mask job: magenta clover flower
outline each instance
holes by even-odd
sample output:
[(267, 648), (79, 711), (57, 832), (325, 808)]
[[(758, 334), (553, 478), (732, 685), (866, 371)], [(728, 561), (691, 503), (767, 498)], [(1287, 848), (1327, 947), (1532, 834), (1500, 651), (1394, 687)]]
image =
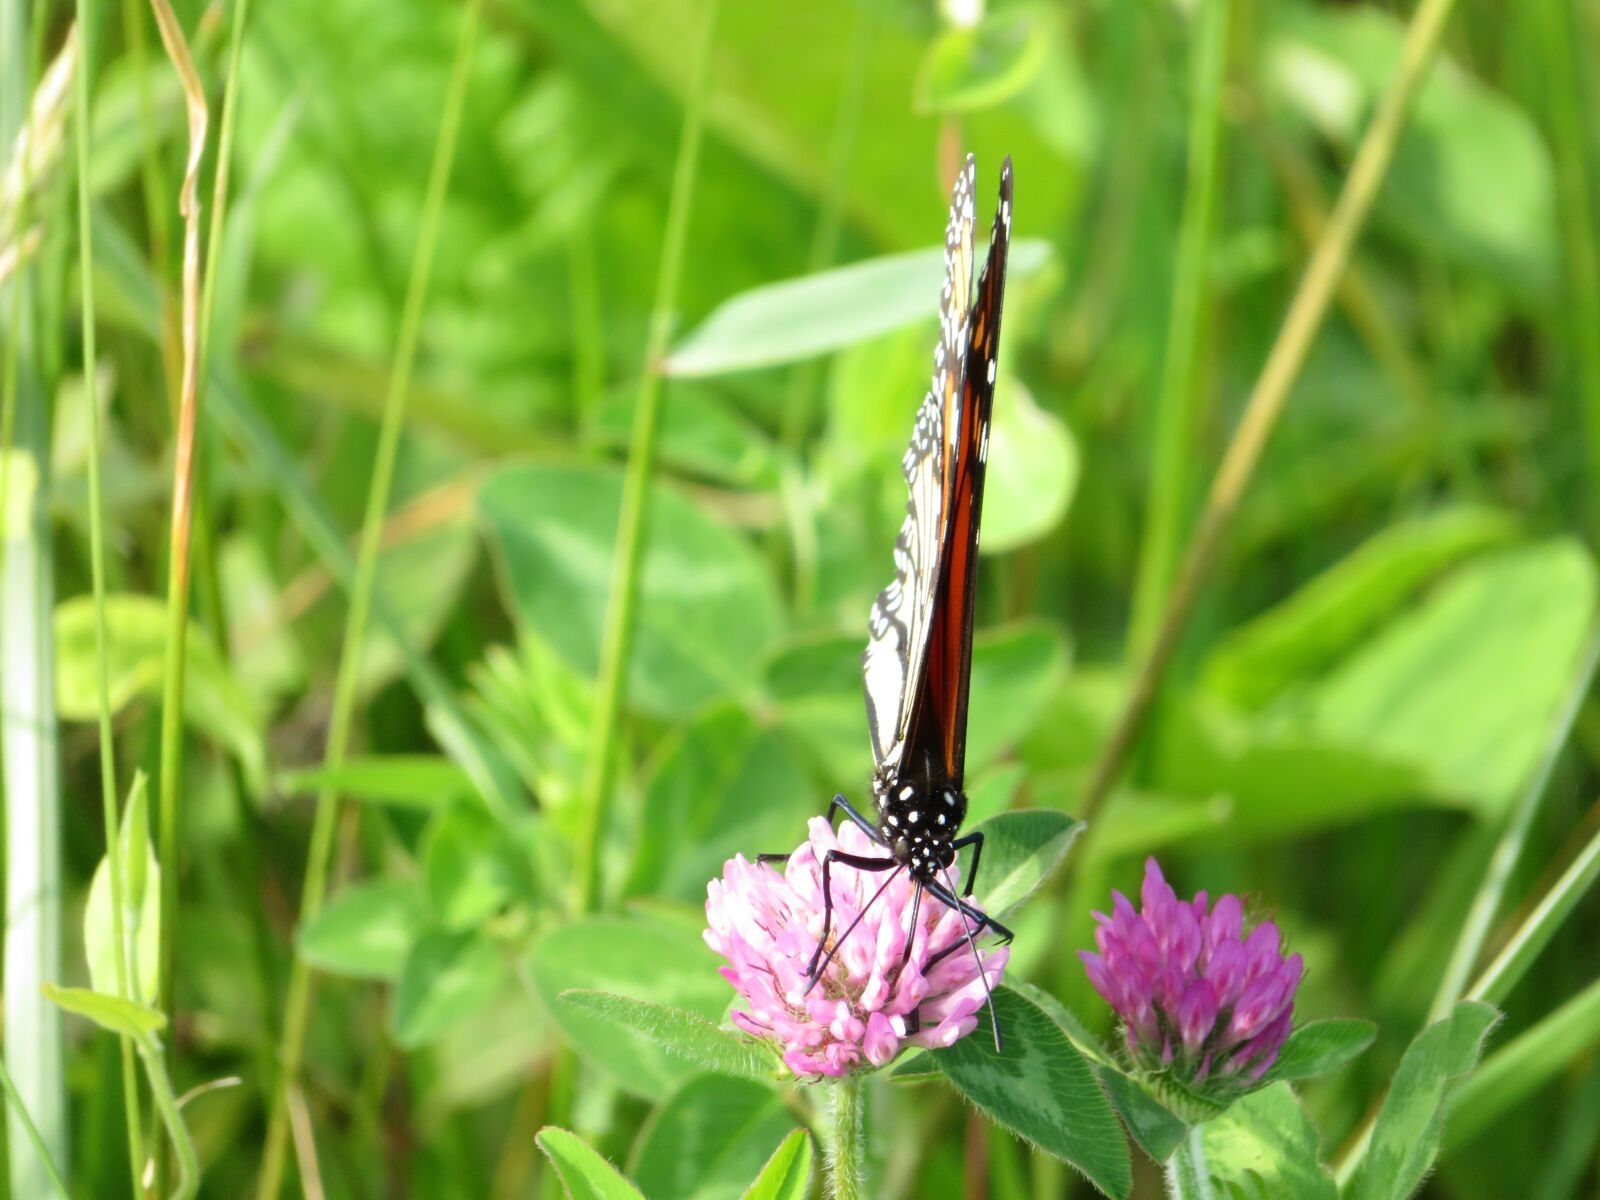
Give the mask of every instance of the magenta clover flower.
[(1291, 1029), (1294, 996), (1304, 971), (1300, 955), (1281, 956), (1279, 927), (1268, 919), (1244, 935), (1242, 903), (1237, 895), (1222, 895), (1209, 910), (1205, 891), (1188, 902), (1178, 900), (1153, 857), (1147, 860), (1139, 913), (1123, 893), (1115, 892), (1112, 916), (1095, 912), (1097, 952), (1079, 951), (1091, 983), (1121, 1018), (1128, 1048), (1137, 1067), (1211, 1099), (1226, 1100), (1253, 1088), (1272, 1065)]
[[(905, 1043), (930, 1048), (948, 1046), (973, 1031), (985, 998), (985, 982), (972, 953), (964, 949), (928, 966), (930, 957), (964, 938), (960, 916), (930, 895), (922, 896), (910, 955), (901, 969), (916, 884), (905, 869), (882, 875), (836, 865), (830, 872), (835, 954), (814, 988), (807, 990), (807, 971), (824, 924), (821, 860), (834, 847), (855, 854), (879, 854), (863, 832), (848, 822), (838, 834), (820, 816), (809, 823), (809, 839), (789, 859), (783, 871), (736, 856), (725, 864), (723, 876), (708, 883), (706, 942), (730, 964), (720, 970), (748, 1007), (730, 1014), (739, 1029), (776, 1044), (788, 1069), (801, 1076), (837, 1076), (890, 1063)], [(989, 989), (998, 984), (1009, 954), (1005, 948), (978, 950)], [(866, 914), (841, 943), (840, 938), (866, 907)], [(911, 1016), (920, 1013), (920, 1029), (912, 1032)]]

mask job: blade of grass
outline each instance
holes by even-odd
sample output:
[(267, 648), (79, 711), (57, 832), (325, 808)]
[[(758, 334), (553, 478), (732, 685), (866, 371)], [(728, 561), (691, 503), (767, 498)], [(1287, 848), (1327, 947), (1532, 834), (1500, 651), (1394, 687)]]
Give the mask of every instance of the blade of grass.
[[(83, 384), (88, 425), (87, 464), (89, 505), (91, 580), (95, 617), (99, 758), (103, 815), (111, 899), (114, 971), (118, 996), (131, 998), (124, 924), (124, 882), (120, 846), (114, 734), (111, 717), (108, 642), (105, 609), (106, 594), (104, 524), (99, 418), (93, 256), (93, 223), (90, 202), (90, 82), (93, 69), (90, 17), (87, 0), (76, 0), (76, 12), (80, 46), (74, 125), (77, 160), (77, 209), (83, 353)], [(141, 1108), (133, 1059), (134, 1046), (123, 1036), (122, 1059), (125, 1111), (133, 1184), (137, 1195), (144, 1161)]]
[[(199, 234), (201, 213), (197, 192), (209, 116), (204, 91), (177, 18), (167, 0), (150, 0), (161, 39), (184, 93), (188, 130), (188, 149), (178, 208), (184, 224), (181, 299), (181, 371), (169, 530), (166, 624), (158, 780), (158, 857), (165, 868), (161, 874), (158, 1006), (171, 1020), (175, 1013), (174, 978), (179, 913), (180, 847), (180, 815), (178, 801), (183, 765), (183, 715), (188, 634), (190, 539), (198, 409)], [(157, 1148), (155, 1176), (158, 1191), (163, 1190), (167, 1175), (164, 1145)], [(179, 1192), (192, 1173), (181, 1162)], [(156, 259), (158, 274), (166, 266), (163, 258)]]
[[(0, 739), (4, 771), (5, 883), (3, 1052), (7, 1071), (10, 1193), (19, 1196), (42, 1194), (54, 1160), (64, 1161), (69, 1146), (60, 1013), (43, 998), (43, 985), (61, 980), (61, 817), (53, 685), (51, 532), (48, 518), (49, 410), (35, 339), (34, 300), (28, 263), (22, 262), (12, 280), (11, 328), (7, 346), (0, 487), (0, 524), (4, 557), (0, 567), (0, 682), (6, 702), (0, 706)], [(30, 24), (23, 0), (0, 0), (0, 146), (12, 147), (28, 113), (28, 81), (38, 77), (44, 22), (37, 3)], [(30, 493), (17, 505), (11, 499), (13, 456), (29, 464)], [(24, 157), (17, 228), (27, 225), (32, 181), (31, 154)]]
[(1180, 642), (1200, 590), (1218, 554), (1269, 437), (1297, 379), (1390, 164), (1417, 91), (1426, 76), (1455, 0), (1422, 0), (1408, 25), (1398, 66), (1359, 145), (1324, 236), (1315, 249), (1213, 481), (1207, 500), (1161, 621), (1116, 724), (1096, 764), (1078, 815), (1089, 823), (1092, 839), (1097, 817), (1131, 751), (1167, 667)]
[(1600, 831), (1597, 831), (1543, 896), (1467, 992), (1465, 997), (1499, 1005), (1520, 980), (1600, 875)]
[[(344, 760), (353, 712), (385, 514), (388, 507), (408, 391), (442, 211), (452, 167), (483, 0), (470, 0), (463, 14), (432, 164), (373, 470), (330, 716), (324, 767), (337, 768)], [(263, 1199), (279, 1195), (289, 1128), (288, 1089), (297, 1086), (310, 1000), (311, 973), (308, 961), (296, 954), (291, 969), (279, 1055), (281, 1077), (271, 1114), (257, 1195)], [(326, 788), (318, 794), (298, 924), (303, 928), (319, 911), (326, 885), (337, 821), (339, 793)]]
[(1565, 702), (1555, 718), (1543, 756), (1530, 781), (1510, 813), (1464, 921), (1431, 1008), (1429, 1022), (1438, 1020), (1461, 999), (1504, 898), (1505, 888), (1522, 853), (1530, 827), (1547, 792), (1556, 767), (1600, 665), (1600, 626), (1593, 631)]
[(1576, 353), (1587, 446), (1591, 509), (1587, 515), (1592, 528), (1600, 521), (1600, 511), (1594, 511), (1594, 489), (1600, 482), (1600, 269), (1593, 220), (1592, 194), (1588, 173), (1589, 142), (1575, 58), (1583, 45), (1573, 6), (1564, 0), (1543, 0), (1535, 6), (1535, 20), (1547, 83), (1548, 115), (1556, 176), (1556, 199), (1566, 252), (1562, 257), (1568, 269), (1569, 335)]
[(1202, 426), (1203, 395), (1196, 356), (1207, 319), (1206, 306), (1217, 201), (1223, 122), (1223, 86), (1226, 73), (1230, 0), (1203, 0), (1194, 13), (1190, 65), (1188, 176), (1179, 232), (1169, 326), (1156, 417), (1155, 440), (1130, 631), (1130, 648), (1139, 653), (1147, 649), (1169, 595), (1192, 488), (1190, 465), (1194, 458), (1196, 433)]
[(179, 880), (178, 795), (181, 786), (186, 653), (188, 634), (190, 533), (193, 510), (192, 489), (198, 418), (199, 233), (201, 210), (197, 195), (199, 172), (205, 148), (208, 114), (204, 91), (176, 16), (167, 0), (151, 0), (162, 42), (183, 89), (188, 121), (189, 146), (178, 208), (184, 222), (181, 319), (182, 369), (171, 506), (167, 593), (167, 627), (160, 740), (159, 803), (159, 859), (166, 869), (162, 872), (159, 1006), (171, 1019)]
[(1600, 980), (1596, 980), (1550, 1015), (1488, 1057), (1458, 1091), (1446, 1137), (1446, 1152), (1460, 1145), (1495, 1118), (1542, 1086), (1567, 1064), (1600, 1044)]
[(0, 1084), (6, 1095), (10, 1113), (22, 1127), (39, 1160), (55, 1194), (62, 1200), (70, 1200), (65, 1184), (36, 1126), (23, 1103), (2, 1058), (0, 1058)]
[(709, 82), (710, 64), (720, 0), (710, 0), (701, 9), (662, 248), (655, 299), (649, 325), (639, 393), (621, 501), (611, 583), (602, 637), (597, 685), (578, 805), (585, 819), (575, 877), (578, 906), (586, 912), (597, 908), (601, 897), (600, 859), (610, 806), (610, 768), (624, 696), (628, 660), (637, 604), (644, 537), (645, 505), (654, 468), (662, 381), (660, 365), (667, 348), (685, 243)]

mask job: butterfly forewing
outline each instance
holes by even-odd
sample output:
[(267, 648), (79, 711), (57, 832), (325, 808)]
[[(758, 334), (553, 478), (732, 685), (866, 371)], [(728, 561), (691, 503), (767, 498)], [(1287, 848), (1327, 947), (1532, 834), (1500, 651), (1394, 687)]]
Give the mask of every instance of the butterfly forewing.
[(869, 732), (878, 772), (895, 771), (903, 760), (926, 662), (944, 551), (952, 474), (951, 465), (956, 456), (964, 388), (962, 373), (968, 350), (968, 326), (973, 260), (975, 162), (970, 155), (953, 191), (945, 244), (946, 281), (941, 295), (940, 332), (931, 387), (920, 408), (902, 465), (909, 489), (906, 515), (895, 545), (895, 577), (874, 601), (869, 619), (869, 642), (862, 658)]
[(963, 781), (979, 534), (1010, 234), (1012, 179), (1010, 158), (1002, 164), (999, 198), (992, 228), (990, 249), (968, 322), (960, 405), (946, 495), (949, 507), (947, 541), (941, 555), (941, 569), (926, 667), (926, 683), (914, 708), (910, 741), (913, 746), (927, 746), (931, 761), (943, 764), (947, 782), (960, 791)]

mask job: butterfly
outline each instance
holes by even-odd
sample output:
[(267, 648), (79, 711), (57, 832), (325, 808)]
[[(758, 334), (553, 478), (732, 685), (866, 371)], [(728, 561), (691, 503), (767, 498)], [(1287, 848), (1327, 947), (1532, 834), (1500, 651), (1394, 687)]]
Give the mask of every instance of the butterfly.
[[(836, 848), (827, 852), (823, 865), (824, 928), (807, 974), (813, 987), (851, 930), (827, 948), (832, 922), (831, 872), (838, 866), (869, 872), (908, 871), (917, 885), (910, 920), (914, 932), (924, 890), (963, 916), (964, 937), (934, 953), (923, 969), (966, 946), (977, 957), (974, 935), (988, 929), (1008, 943), (1012, 932), (969, 902), (983, 846), (982, 832), (959, 833), (968, 806), (963, 784), (979, 532), (1011, 221), (1012, 169), (1009, 157), (1003, 162), (987, 260), (972, 297), (975, 159), (969, 156), (953, 188), (944, 249), (945, 273), (932, 384), (918, 411), (902, 464), (909, 491), (906, 514), (894, 548), (895, 576), (872, 603), (863, 667), (869, 733), (875, 762), (872, 784), (876, 821), (862, 814), (841, 794), (830, 802), (828, 820), (841, 810), (884, 853), (858, 856)], [(972, 854), (964, 885), (957, 894), (955, 870), (958, 851), (970, 847)], [(913, 948), (908, 938), (902, 966)]]

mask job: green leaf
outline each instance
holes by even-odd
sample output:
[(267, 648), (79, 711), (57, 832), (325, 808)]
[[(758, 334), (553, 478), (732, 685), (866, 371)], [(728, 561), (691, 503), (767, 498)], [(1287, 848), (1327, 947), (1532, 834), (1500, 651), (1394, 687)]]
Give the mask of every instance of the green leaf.
[(1168, 1109), (1139, 1082), (1113, 1065), (1098, 1063), (1093, 1066), (1095, 1074), (1134, 1141), (1156, 1162), (1165, 1162), (1188, 1134), (1188, 1125)]
[(560, 994), (573, 989), (609, 992), (683, 1009), (715, 1025), (721, 1021), (731, 996), (728, 986), (716, 971), (718, 960), (704, 944), (696, 924), (648, 920), (641, 917), (601, 917), (573, 921), (550, 930), (535, 945), (528, 960), (529, 974), (547, 1010), (576, 1049), (607, 1072), (624, 1091), (653, 1100), (663, 1100), (698, 1070), (641, 1033), (620, 1029), (612, 1019), (559, 1000)]
[(88, 1018), (107, 1031), (137, 1038), (165, 1028), (166, 1019), (159, 1011), (123, 998), (88, 989), (61, 987), (47, 981), (42, 985), (45, 997), (66, 1011)]
[(431, 810), (445, 806), (453, 799), (470, 797), (474, 794), (470, 778), (457, 764), (442, 756), (419, 754), (399, 754), (347, 759), (335, 767), (311, 767), (282, 772), (278, 778), (278, 789), (285, 794), (310, 794), (327, 788), (349, 797), (404, 808)]
[(1464, 1143), (1501, 1115), (1510, 1112), (1600, 1044), (1600, 980), (1596, 980), (1533, 1026), (1487, 1057), (1470, 1078), (1461, 1083), (1452, 1100), (1445, 1138), (1445, 1151)]
[(813, 1153), (811, 1139), (804, 1129), (794, 1129), (779, 1146), (755, 1180), (742, 1196), (740, 1200), (807, 1200), (810, 1190)]
[(1344, 743), (1424, 765), (1437, 789), (1471, 802), (1485, 813), (1497, 812), (1526, 780), (1542, 750), (1553, 714), (1570, 686), (1573, 671), (1595, 609), (1596, 577), (1593, 560), (1578, 542), (1559, 539), (1479, 558), (1459, 569), (1415, 611), (1388, 626), (1323, 681), (1312, 700), (1308, 721), (1319, 733)]
[[(657, 486), (648, 502), (652, 527), (641, 570), (638, 622), (632, 648), (629, 696), (640, 709), (672, 718), (712, 697), (745, 692), (753, 682), (755, 661), (780, 624), (777, 597), (769, 568), (749, 543), (667, 486)], [(503, 469), (484, 484), (477, 499), (492, 535), (509, 598), (527, 630), (539, 636), (578, 669), (592, 675), (597, 667), (602, 622), (608, 601), (622, 474), (606, 467), (544, 465)]]
[[(188, 638), (184, 716), (190, 723), (232, 750), (251, 779), (259, 784), (265, 776), (262, 718), (251, 698), (232, 677), (224, 661), (200, 627), (191, 623)], [(165, 603), (153, 597), (119, 594), (106, 596), (106, 631), (109, 695), (113, 714), (140, 697), (159, 698), (162, 685), (166, 631)], [(90, 721), (99, 718), (99, 668), (95, 636), (95, 613), (92, 597), (80, 596), (61, 602), (55, 609), (56, 687), (59, 712), (65, 720)]]
[(505, 829), (477, 805), (458, 804), (432, 818), (425, 833), (421, 851), (423, 879), (432, 909), (439, 922), (448, 929), (466, 929), (477, 925), (515, 899), (533, 899), (534, 887), (531, 871), (517, 844), (507, 838)]
[(641, 1190), (653, 1200), (730, 1200), (740, 1193), (794, 1127), (794, 1118), (776, 1092), (755, 1083), (718, 1076), (702, 1076), (690, 1080), (652, 1116), (643, 1130), (629, 1169)]
[(426, 924), (426, 905), (415, 882), (408, 880), (380, 879), (346, 886), (322, 907), (314, 919), (300, 931), (296, 941), (299, 954), (322, 971), (346, 977), (396, 982), (413, 946)]
[(1236, 704), (1256, 708), (1296, 685), (1312, 682), (1430, 580), (1455, 563), (1507, 541), (1516, 529), (1511, 517), (1491, 509), (1458, 506), (1389, 526), (1282, 602), (1232, 631), (1212, 653), (1206, 667), (1206, 685), (1212, 692)]
[[(664, 369), (670, 376), (708, 376), (797, 361), (873, 338), (909, 322), (934, 319), (944, 271), (943, 247), (933, 248), (873, 259), (753, 289), (724, 302), (669, 353)], [(1040, 268), (1049, 259), (1049, 243), (1035, 239), (1013, 240), (1008, 268), (1013, 277), (1022, 277)], [(932, 340), (927, 353), (931, 362)]]
[(976, 26), (948, 29), (932, 42), (919, 70), (913, 92), (915, 106), (919, 112), (962, 112), (994, 107), (1020, 94), (1034, 79), (1047, 58), (1048, 40), (1040, 12), (1014, 10), (984, 17)]
[(1416, 1190), (1432, 1164), (1438, 1148), (1447, 1102), (1456, 1082), (1476, 1067), (1484, 1040), (1500, 1015), (1492, 1006), (1466, 1000), (1457, 1004), (1448, 1017), (1425, 1028), (1410, 1045), (1402, 1058), (1379, 1113), (1367, 1148), (1343, 1195), (1343, 1200), (1404, 1200)]
[(536, 1135), (536, 1142), (550, 1160), (560, 1180), (569, 1200), (644, 1200), (642, 1193), (606, 1160), (574, 1134), (558, 1128), (547, 1126)]
[(1267, 1078), (1295, 1081), (1313, 1078), (1337, 1070), (1366, 1050), (1377, 1036), (1377, 1026), (1374, 1022), (1358, 1019), (1327, 1019), (1308, 1023), (1293, 1030), (1268, 1073)]
[(738, 853), (780, 852), (793, 849), (804, 836), (806, 819), (822, 810), (820, 789), (814, 786), (805, 767), (773, 731), (760, 726), (741, 707), (720, 704), (697, 716), (689, 725), (666, 739), (658, 752), (646, 783), (637, 857), (624, 892), (703, 902), (707, 880), (720, 874), (724, 863)]
[(637, 1032), (682, 1060), (717, 1074), (757, 1081), (771, 1081), (780, 1071), (780, 1061), (768, 1048), (746, 1035), (726, 1030), (697, 1014), (674, 1007), (600, 991), (571, 988), (558, 994), (560, 1003), (586, 1010), (623, 1028)]
[[(160, 928), (160, 870), (150, 844), (146, 776), (136, 771), (121, 820), (119, 833), (123, 904), (122, 925), (131, 998), (140, 1004), (154, 1005), (158, 984)], [(84, 915), (84, 941), (92, 989), (106, 995), (121, 995), (117, 982), (109, 857), (102, 857), (91, 882)]]
[(974, 831), (985, 835), (976, 891), (987, 914), (1002, 918), (1015, 910), (1038, 889), (1064, 858), (1078, 834), (1085, 824), (1052, 810), (1028, 810), (1003, 813), (982, 823)]
[(1239, 1099), (1222, 1114), (1201, 1125), (1207, 1166), (1222, 1195), (1264, 1196), (1277, 1200), (1336, 1200), (1338, 1194), (1333, 1179), (1318, 1159), (1319, 1137), (1287, 1083), (1280, 1082)]
[(1004, 985), (994, 993), (994, 1009), (1004, 1037), (1003, 1052), (997, 1055), (988, 1021), (981, 1021), (977, 1031), (951, 1046), (931, 1053), (957, 1090), (993, 1120), (1043, 1150), (1073, 1165), (1104, 1193), (1119, 1200), (1129, 1194), (1132, 1184), (1128, 1149), (1119, 1124), (1090, 1067), (1045, 1009)]
[(474, 1016), (491, 1003), (505, 982), (506, 972), (500, 948), (485, 936), (471, 932), (455, 933), (436, 929), (422, 934), (410, 947), (395, 990), (392, 1029), (398, 1044), (409, 1050), (435, 1040), (459, 1022)]
[(1076, 488), (1079, 471), (1079, 451), (1072, 435), (1062, 418), (1037, 406), (1030, 391), (1012, 374), (1000, 372), (991, 427), (989, 460), (993, 468), (987, 474), (984, 494), (981, 549), (984, 554), (1000, 554), (1039, 540), (1056, 528), (1066, 514)]

